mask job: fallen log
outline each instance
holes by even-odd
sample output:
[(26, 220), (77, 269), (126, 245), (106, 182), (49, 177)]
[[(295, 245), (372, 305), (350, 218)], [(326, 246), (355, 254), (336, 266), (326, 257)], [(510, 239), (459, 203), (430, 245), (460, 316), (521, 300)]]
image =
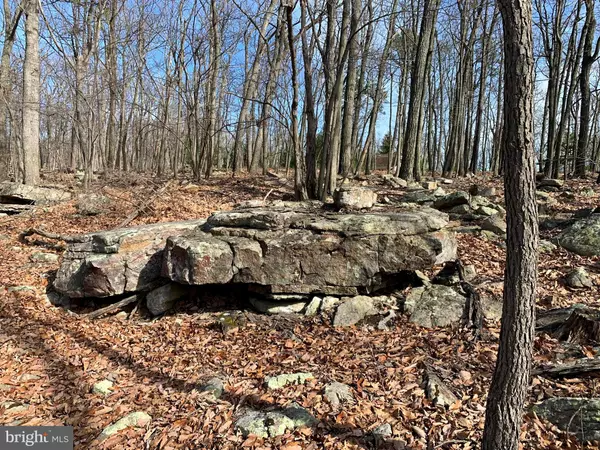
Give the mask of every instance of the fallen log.
[(545, 311), (538, 311), (536, 317), (536, 332), (545, 332), (551, 334), (555, 333), (569, 318), (575, 310), (586, 312), (596, 312), (600, 313), (600, 311), (596, 309), (590, 308), (582, 304), (577, 304), (567, 308), (558, 308)]
[(549, 378), (576, 378), (582, 376), (600, 375), (600, 358), (586, 358), (562, 364), (558, 363), (551, 363), (538, 368), (533, 371), (533, 375), (537, 375)]
[(115, 311), (139, 300), (137, 294), (125, 298), (120, 301), (103, 308), (97, 310), (87, 314), (83, 317), (90, 319), (95, 319)]

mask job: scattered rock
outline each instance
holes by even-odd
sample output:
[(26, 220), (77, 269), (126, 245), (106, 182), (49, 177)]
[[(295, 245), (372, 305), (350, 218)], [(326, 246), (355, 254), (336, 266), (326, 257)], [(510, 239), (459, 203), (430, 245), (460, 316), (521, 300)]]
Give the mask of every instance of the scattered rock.
[(11, 401), (6, 402), (0, 403), (0, 408), (3, 408), (5, 414), (17, 414), (28, 410), (29, 409), (29, 405)]
[(109, 380), (105, 379), (94, 384), (92, 388), (92, 393), (107, 396), (105, 395), (109, 395), (112, 392), (113, 382)]
[(454, 207), (449, 210), (449, 213), (462, 215), (464, 214), (468, 214), (472, 211), (471, 210), (470, 206), (467, 204), (463, 204)]
[(98, 440), (101, 442), (120, 431), (130, 427), (141, 428), (147, 426), (152, 420), (151, 416), (144, 412), (139, 411), (137, 412), (133, 412), (122, 418), (115, 423), (110, 425), (104, 429), (100, 435), (98, 436)]
[(108, 205), (110, 201), (107, 197), (99, 194), (91, 193), (84, 193), (77, 196), (76, 208), (79, 214), (86, 216), (94, 216), (105, 212)]
[(457, 206), (470, 203), (470, 197), (468, 193), (463, 191), (458, 191), (436, 199), (433, 204), (434, 208), (442, 210), (446, 210)]
[(354, 325), (369, 316), (375, 315), (379, 313), (379, 311), (375, 306), (373, 298), (366, 296), (358, 296), (351, 298), (342, 298), (342, 302), (338, 307), (334, 317), (333, 324), (336, 327), (342, 327)]
[(542, 253), (547, 253), (552, 251), (556, 249), (558, 247), (557, 246), (553, 244), (553, 243), (547, 240), (540, 240), (538, 246), (539, 252)]
[(567, 285), (573, 288), (589, 288), (593, 287), (593, 282), (588, 273), (584, 267), (578, 267), (570, 271), (566, 276), (566, 281)]
[(335, 411), (343, 404), (350, 403), (350, 404), (354, 402), (354, 397), (351, 389), (348, 385), (341, 383), (337, 382), (333, 382), (328, 384), (325, 388), (324, 393), (324, 397), (330, 404)]
[(436, 182), (434, 181), (425, 181), (421, 183), (421, 184), (424, 189), (432, 191), (436, 189), (438, 186)]
[(560, 235), (554, 240), (555, 243), (572, 252), (584, 256), (596, 256), (600, 255), (600, 214), (594, 214), (588, 218), (577, 221), (570, 226)]
[(315, 297), (306, 305), (305, 314), (307, 316), (314, 316), (318, 313), (320, 308), (321, 308), (322, 303), (322, 299), (319, 297)]
[(537, 184), (538, 189), (543, 188), (556, 188), (560, 189), (564, 186), (564, 182), (563, 180), (555, 179), (544, 179), (540, 181), (539, 180), (538, 185)]
[(357, 188), (347, 188), (343, 187), (335, 190), (333, 194), (334, 202), (337, 209), (349, 209), (353, 210), (368, 209), (372, 208), (377, 201), (377, 193), (369, 189)]
[(308, 411), (296, 404), (292, 404), (287, 408), (265, 412), (248, 409), (242, 412), (235, 423), (235, 429), (240, 432), (245, 437), (252, 435), (263, 438), (274, 437), (280, 436), (291, 430), (300, 427), (313, 426), (317, 421)]
[(258, 312), (275, 315), (276, 314), (297, 314), (302, 313), (307, 305), (307, 302), (303, 301), (293, 301), (289, 302), (285, 301), (272, 301), (253, 297), (249, 297), (249, 302)]
[(146, 297), (146, 305), (151, 314), (155, 316), (163, 314), (172, 309), (176, 301), (187, 293), (186, 287), (176, 283), (170, 283), (153, 290), (148, 293)]
[(226, 335), (231, 333), (235, 333), (238, 329), (244, 326), (246, 322), (245, 318), (239, 314), (234, 314), (227, 312), (220, 314), (217, 320), (217, 324), (223, 334)]
[(389, 322), (396, 318), (396, 312), (393, 310), (389, 310), (386, 315), (385, 317), (384, 317), (378, 322), (377, 327), (378, 330), (385, 331), (389, 330)]
[(384, 174), (382, 177), (385, 183), (389, 185), (394, 188), (404, 188), (408, 187), (408, 185), (407, 181), (401, 178), (396, 177), (390, 174)]
[(442, 179), (441, 180), (442, 184), (444, 184), (448, 185), (453, 184), (454, 181), (452, 179), (444, 178)]
[(450, 406), (458, 401), (457, 397), (437, 375), (430, 370), (426, 370), (425, 375), (424, 385), (427, 398), (434, 402), (434, 404), (441, 406)]
[(377, 426), (371, 432), (371, 433), (376, 440), (382, 440), (391, 437), (393, 433), (391, 425), (388, 423)]
[(55, 262), (59, 260), (59, 255), (52, 253), (36, 252), (30, 255), (30, 261), (36, 263), (48, 263)]
[(23, 286), (12, 286), (7, 288), (8, 293), (13, 292), (21, 292), (28, 291), (35, 292), (36, 288), (35, 287), (26, 285), (21, 285)]
[(484, 230), (490, 231), (498, 235), (502, 235), (506, 234), (507, 225), (504, 219), (500, 215), (496, 214), (487, 218), (481, 222), (480, 227)]
[(582, 398), (567, 397), (563, 398), (550, 398), (536, 405), (532, 409), (537, 415), (549, 421), (563, 431), (575, 434), (582, 442), (586, 442), (596, 440), (600, 440), (600, 422), (598, 418), (600, 415), (600, 399), (596, 398)]
[(419, 190), (410, 191), (405, 193), (401, 198), (402, 202), (410, 203), (423, 204), (432, 204), (436, 198), (435, 191), (432, 194), (430, 191), (424, 190), (419, 186)]
[(267, 388), (272, 389), (279, 389), (284, 387), (290, 384), (304, 384), (307, 380), (314, 379), (314, 376), (310, 373), (299, 372), (297, 373), (283, 374), (275, 376), (265, 378), (265, 384)]
[(61, 307), (69, 308), (71, 305), (71, 301), (68, 297), (61, 294), (52, 290), (48, 290), (44, 295), (48, 303), (54, 306)]
[(325, 296), (322, 301), (321, 303), (320, 310), (322, 312), (326, 312), (330, 311), (334, 309), (339, 305), (341, 301), (340, 298), (331, 296)]
[(466, 298), (451, 287), (440, 285), (431, 285), (411, 289), (404, 304), (404, 311), (410, 315), (409, 320), (417, 325), (430, 328), (435, 327), (442, 327), (454, 324), (459, 323), (463, 313)]
[(213, 377), (204, 384), (201, 389), (204, 392), (208, 392), (212, 393), (215, 398), (220, 398), (224, 391), (224, 384), (221, 379), (217, 377)]

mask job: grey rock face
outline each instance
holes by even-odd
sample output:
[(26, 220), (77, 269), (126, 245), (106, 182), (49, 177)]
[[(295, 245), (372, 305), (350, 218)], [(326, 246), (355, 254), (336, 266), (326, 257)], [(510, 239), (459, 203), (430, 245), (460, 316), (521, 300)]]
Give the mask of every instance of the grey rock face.
[(146, 297), (146, 304), (148, 309), (152, 315), (159, 315), (168, 312), (174, 305), (176, 300), (182, 297), (187, 293), (187, 289), (183, 286), (175, 283), (170, 283), (155, 289), (149, 292)]
[(575, 434), (582, 442), (586, 442), (600, 439), (600, 399), (596, 398), (576, 398), (566, 397), (564, 398), (550, 398), (533, 407), (533, 411), (539, 416), (549, 421), (563, 431), (569, 432)]
[(54, 288), (59, 292), (73, 298), (92, 297), (106, 297), (125, 293), (152, 289), (159, 278), (161, 273), (163, 250), (168, 236), (187, 233), (202, 225), (205, 220), (191, 220), (193, 221), (162, 223), (88, 234), (80, 236), (80, 242), (70, 243), (65, 253), (54, 283)]
[(209, 218), (204, 232), (197, 232), (192, 235), (168, 238), (162, 275), (182, 284), (248, 283), (271, 286), (271, 293), (286, 293), (274, 287), (311, 286), (310, 294), (342, 294), (340, 288), (365, 288), (369, 290), (378, 287), (384, 276), (407, 270), (422, 269), (455, 257), (456, 247), (454, 235), (441, 229), (447, 222), (446, 216), (429, 208), (396, 213), (364, 214), (310, 214), (292, 211), (278, 211), (272, 208), (217, 213)]
[(58, 261), (59, 257), (59, 255), (52, 253), (38, 252), (34, 252), (36, 253), (32, 253), (30, 257), (30, 261), (37, 263), (50, 263)]
[(600, 255), (600, 214), (595, 214), (587, 218), (576, 222), (563, 231), (563, 233), (556, 238), (555, 242), (559, 245), (568, 250), (582, 256), (595, 256)]
[(504, 235), (506, 232), (506, 228), (507, 226), (505, 221), (499, 214), (488, 217), (480, 224), (481, 229), (484, 230), (490, 231), (498, 235)]
[(244, 437), (251, 435), (255, 435), (264, 438), (280, 436), (295, 428), (313, 426), (318, 421), (305, 409), (296, 404), (291, 404), (288, 408), (275, 410), (266, 412), (249, 409), (243, 412), (237, 419), (234, 426)]
[(589, 288), (593, 287), (593, 282), (588, 273), (583, 267), (577, 267), (568, 273), (566, 277), (566, 281), (568, 286), (575, 288)]
[(450, 287), (441, 285), (431, 285), (412, 289), (407, 296), (404, 306), (405, 311), (410, 315), (410, 321), (424, 327), (441, 327), (451, 325), (459, 322), (462, 316), (466, 299), (454, 289)]
[(470, 197), (468, 193), (463, 191), (458, 191), (442, 197), (435, 200), (434, 205), (436, 209), (446, 210), (457, 206), (470, 203)]
[(212, 393), (215, 398), (220, 398), (224, 391), (224, 384), (221, 379), (217, 377), (213, 377), (206, 382), (202, 387), (202, 392), (208, 392)]
[(352, 326), (369, 316), (375, 315), (379, 313), (378, 309), (375, 305), (373, 298), (366, 296), (357, 296), (352, 298), (343, 298), (341, 303), (338, 307), (334, 317), (333, 324), (336, 327)]
[(377, 194), (372, 190), (364, 188), (347, 188), (344, 187), (334, 190), (333, 197), (335, 205), (338, 209), (368, 209), (373, 207), (377, 200)]
[(17, 183), (4, 182), (6, 183), (0, 183), (0, 203), (10, 203), (29, 202), (33, 204), (40, 204), (56, 202), (69, 200), (72, 197), (70, 193), (59, 189), (26, 185)]

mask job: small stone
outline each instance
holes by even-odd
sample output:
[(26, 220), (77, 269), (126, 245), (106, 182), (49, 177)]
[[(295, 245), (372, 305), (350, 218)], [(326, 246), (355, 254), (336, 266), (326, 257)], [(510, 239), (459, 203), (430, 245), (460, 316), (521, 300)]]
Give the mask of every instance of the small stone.
[(486, 216), (492, 216), (499, 213), (497, 210), (486, 206), (481, 206), (475, 210), (475, 214)]
[(109, 380), (105, 379), (94, 384), (92, 388), (92, 393), (107, 396), (105, 395), (109, 395), (112, 392), (113, 382)]
[(471, 373), (465, 370), (461, 370), (459, 373), (459, 376), (462, 382), (465, 383), (469, 383), (472, 381), (472, 377)]
[(305, 309), (307, 302), (303, 301), (294, 301), (290, 302), (282, 301), (272, 301), (251, 297), (249, 300), (250, 304), (258, 311), (262, 313), (274, 315), (275, 314), (296, 314), (301, 313)]
[(341, 301), (340, 298), (331, 296), (325, 296), (322, 301), (321, 304), (320, 308), (321, 312), (325, 312), (333, 310)]
[(244, 437), (251, 435), (264, 438), (281, 436), (287, 432), (296, 428), (312, 426), (318, 422), (306, 409), (300, 407), (297, 403), (292, 403), (288, 408), (265, 412), (250, 409), (243, 411), (236, 421), (234, 426), (236, 431), (241, 432)]
[(391, 425), (387, 423), (378, 426), (371, 431), (372, 435), (377, 439), (383, 439), (391, 437), (393, 433)]
[(217, 377), (213, 377), (204, 384), (201, 389), (204, 392), (211, 392), (216, 399), (220, 398), (224, 391), (224, 384), (221, 379)]
[(304, 384), (307, 380), (314, 379), (313, 373), (298, 372), (298, 373), (283, 374), (275, 376), (265, 378), (265, 385), (270, 389), (279, 389), (284, 387), (290, 384)]
[(490, 231), (498, 235), (505, 235), (507, 226), (503, 218), (500, 215), (496, 214), (485, 219), (480, 225), (483, 231), (484, 230)]
[(175, 283), (170, 283), (153, 290), (146, 295), (146, 304), (150, 313), (155, 316), (163, 314), (172, 309), (176, 301), (187, 293), (187, 289), (182, 285)]
[(119, 320), (126, 320), (128, 317), (128, 313), (124, 311), (121, 311), (115, 315), (115, 318)]
[(146, 426), (152, 421), (152, 417), (148, 414), (144, 412), (139, 411), (137, 412), (133, 412), (122, 418), (115, 423), (110, 425), (104, 429), (100, 435), (98, 436), (98, 440), (101, 442), (120, 431), (130, 427), (141, 428)]
[(459, 323), (463, 313), (466, 298), (450, 287), (441, 285), (430, 285), (411, 289), (406, 298), (404, 305), (404, 310), (410, 315), (409, 319), (411, 322), (423, 327), (441, 327)]
[(31, 286), (24, 285), (22, 286), (14, 286), (8, 287), (7, 291), (10, 292), (17, 292), (30, 291), (35, 292), (35, 287)]
[(538, 188), (544, 187), (561, 188), (565, 185), (563, 180), (555, 179), (542, 179), (538, 184)]
[(434, 181), (424, 181), (426, 182), (422, 182), (421, 184), (424, 189), (430, 190), (434, 190), (438, 187), (436, 182)]
[(355, 188), (339, 188), (334, 191), (333, 197), (335, 206), (339, 209), (371, 209), (377, 200), (377, 193), (369, 189)]
[(444, 178), (441, 180), (442, 184), (444, 184), (448, 185), (453, 184), (454, 181), (452, 179)]
[(458, 401), (457, 397), (437, 375), (427, 369), (425, 376), (425, 381), (424, 386), (427, 397), (437, 405), (442, 406), (450, 406)]
[(470, 197), (468, 193), (463, 191), (457, 191), (442, 197), (436, 199), (433, 206), (437, 209), (443, 210), (447, 210), (456, 206), (470, 203)]
[(338, 409), (342, 404), (350, 403), (354, 403), (354, 397), (351, 390), (350, 386), (342, 383), (336, 382), (332, 382), (325, 387), (324, 393), (324, 397), (331, 405), (334, 410)]
[(60, 256), (53, 253), (36, 252), (32, 254), (31, 253), (30, 260), (31, 262), (40, 263), (47, 263), (54, 262), (58, 261), (59, 257)]
[(10, 385), (6, 384), (0, 383), (0, 391), (4, 392), (12, 390), (15, 386)]
[(581, 267), (577, 267), (571, 271), (567, 274), (566, 279), (567, 285), (573, 288), (589, 288), (593, 287), (593, 282), (585, 268)]
[(28, 410), (29, 409), (29, 405), (10, 401), (6, 402), (0, 403), (0, 407), (4, 409), (6, 414), (15, 414), (23, 412)]
[(23, 382), (34, 381), (39, 380), (41, 377), (35, 374), (25, 373), (19, 377), (19, 381)]
[(449, 210), (450, 213), (455, 214), (460, 214), (460, 215), (464, 214), (468, 214), (472, 211), (468, 204), (463, 204), (454, 207)]
[(388, 327), (389, 322), (396, 318), (396, 313), (394, 310), (390, 310), (386, 313), (388, 314), (378, 322), (377, 327), (378, 330), (385, 331), (389, 330), (389, 325)]
[(311, 316), (315, 316), (318, 312), (320, 308), (322, 303), (322, 299), (318, 297), (315, 296), (308, 304), (306, 307), (305, 311), (305, 315), (311, 317)]
[(333, 322), (334, 327), (342, 327), (351, 326), (356, 324), (366, 317), (375, 315), (379, 312), (375, 306), (372, 298), (365, 296), (357, 296), (351, 298), (347, 297), (342, 299), (342, 304), (339, 305), (335, 314)]

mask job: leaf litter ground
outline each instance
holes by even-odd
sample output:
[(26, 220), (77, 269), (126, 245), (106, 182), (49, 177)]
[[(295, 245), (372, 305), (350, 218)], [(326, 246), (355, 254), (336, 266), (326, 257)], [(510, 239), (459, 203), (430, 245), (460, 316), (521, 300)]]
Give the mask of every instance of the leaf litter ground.
[[(134, 179), (97, 182), (92, 189), (112, 199), (105, 212), (95, 217), (78, 216), (74, 201), (37, 209), (32, 213), (0, 219), (0, 425), (73, 425), (76, 448), (153, 449), (203, 448), (304, 449), (432, 448), (455, 449), (477, 449), (482, 434), (486, 395), (495, 359), (499, 331), (498, 324), (488, 324), (481, 340), (475, 343), (467, 331), (449, 328), (429, 330), (417, 327), (401, 316), (389, 332), (363, 327), (334, 330), (326, 318), (258, 318), (226, 336), (214, 325), (217, 312), (200, 304), (184, 305), (172, 314), (153, 321), (115, 316), (92, 321), (51, 305), (43, 294), (59, 262), (30, 262), (31, 254), (41, 251), (56, 252), (19, 241), (19, 233), (32, 227), (66, 235), (114, 228), (142, 205), (146, 205), (131, 224), (200, 218), (244, 200), (291, 198), (291, 187), (272, 177), (218, 177), (207, 183), (170, 182), (158, 198), (152, 195), (166, 183)], [(558, 248), (540, 256), (539, 307), (546, 308), (583, 303), (600, 307), (600, 258), (582, 258)], [(244, 438), (234, 431), (235, 415), (244, 407), (263, 409), (287, 406), (294, 401), (303, 406), (321, 421), (316, 427), (299, 429), (274, 439)], [(476, 235), (462, 234), (458, 236), (460, 258), (477, 268), (479, 288), (488, 295), (501, 297), (505, 253), (501, 243)], [(523, 448), (576, 449), (585, 447), (532, 414), (526, 415), (522, 430)], [(529, 399), (532, 403), (554, 396), (597, 396), (600, 387), (596, 378), (552, 380), (534, 376)], [(448, 408), (434, 406), (426, 397), (422, 384), (425, 365), (434, 368), (460, 400)], [(154, 418), (146, 429), (126, 429), (102, 442), (95, 440), (105, 427), (133, 411), (144, 411)], [(564, 213), (600, 204), (600, 190), (590, 182), (569, 183), (574, 193), (593, 186), (596, 194), (564, 199), (557, 193), (557, 212)], [(269, 392), (263, 385), (264, 376), (301, 371), (313, 372), (315, 379), (304, 384)], [(323, 399), (324, 386), (331, 381), (346, 383), (353, 388), (355, 402), (335, 410)], [(547, 335), (536, 337), (535, 350), (536, 363), (569, 357), (563, 346)], [(596, 283), (593, 289), (577, 290), (565, 286), (563, 276), (576, 266), (586, 266)], [(199, 389), (203, 382), (215, 375), (224, 378), (226, 393), (219, 401)], [(392, 425), (393, 436), (384, 443), (374, 441), (370, 431), (384, 423)], [(93, 384), (106, 378), (115, 383), (108, 396), (91, 393)], [(500, 188), (500, 180), (474, 179), (454, 183), (452, 190), (477, 182)], [(64, 176), (51, 181), (80, 188)], [(577, 350), (588, 356), (596, 352), (588, 346)], [(26, 288), (9, 292), (15, 285)]]

